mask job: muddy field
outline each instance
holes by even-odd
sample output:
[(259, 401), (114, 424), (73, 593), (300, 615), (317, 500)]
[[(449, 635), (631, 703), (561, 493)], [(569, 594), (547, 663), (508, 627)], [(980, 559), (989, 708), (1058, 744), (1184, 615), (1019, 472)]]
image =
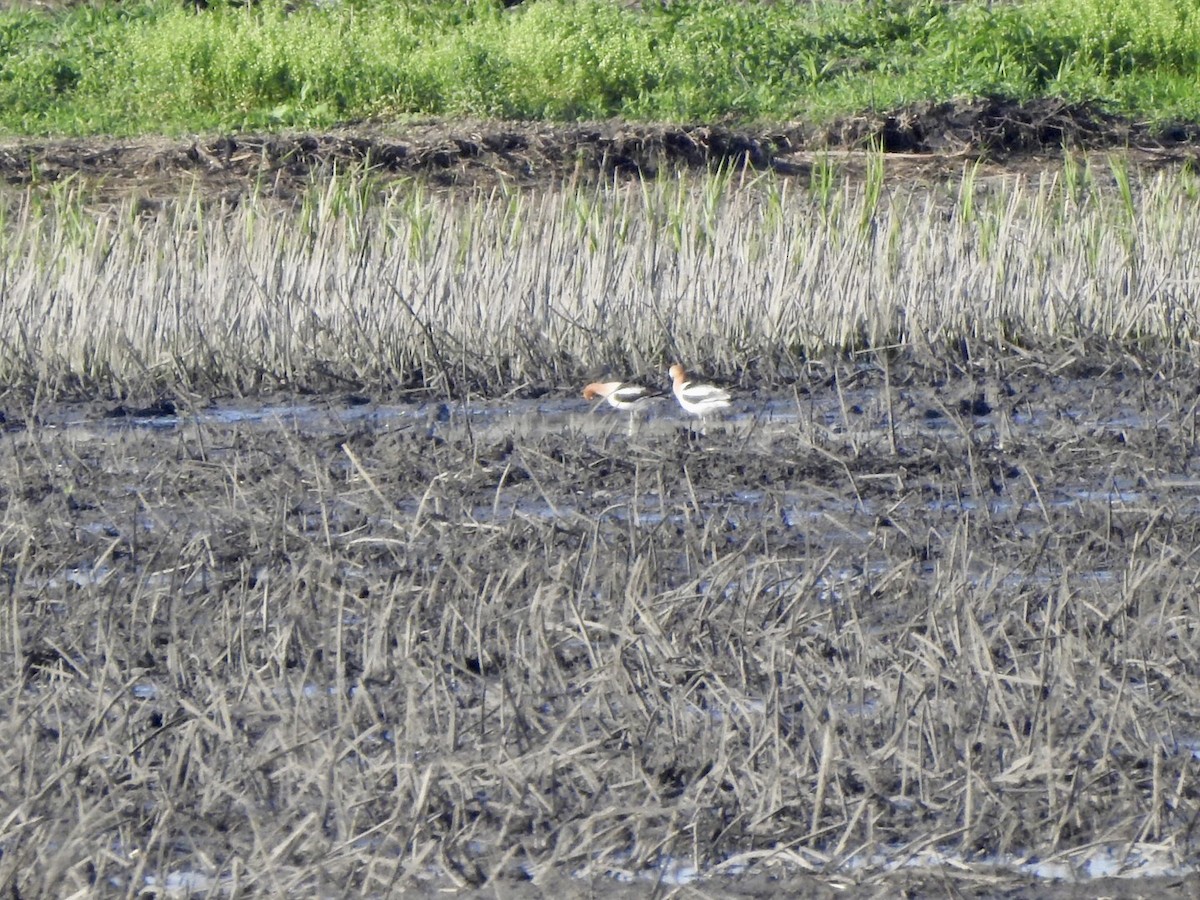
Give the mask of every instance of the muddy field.
[(743, 386), (731, 415), (697, 430), (667, 399), (637, 423), (562, 391), (512, 403), (366, 396), (5, 409), (0, 497), (1, 655), (10, 671), (2, 735), (7, 798), (0, 880), (17, 896), (169, 891), (334, 895), (459, 887), (507, 897), (581, 888), (603, 895), (661, 893), (1026, 896), (1195, 896), (1200, 743), (1200, 656), (1196, 634), (1200, 493), (1194, 374), (1145, 370), (1134, 357), (1030, 359), (1014, 356), (937, 372), (875, 359), (818, 368), (793, 385)]
[[(425, 396), (383, 386), (351, 395), (130, 398), (69, 405), (6, 393), (0, 408), (0, 664), (5, 665), (0, 885), (11, 895), (376, 895), (460, 890), (469, 896), (599, 895), (1196, 897), (1200, 743), (1198, 370), (1196, 363), (1073, 348), (930, 363), (874, 356), (812, 364), (794, 383), (741, 384), (732, 414), (699, 430), (666, 399), (636, 422), (578, 399), (578, 385), (535, 385), (519, 398)], [(444, 187), (530, 186), (734, 164), (805, 178), (815, 153), (835, 153), (852, 172), (872, 138), (887, 147), (890, 178), (954, 177), (976, 159), (985, 171), (1040, 171), (1068, 146), (1152, 168), (1194, 166), (1196, 129), (1121, 123), (1087, 108), (979, 101), (848, 121), (820, 130), (457, 123), (363, 124), (336, 134), (166, 140), (6, 141), (0, 148), (0, 176), (17, 189), (75, 179), (106, 196), (142, 196), (148, 212), (187, 189), (232, 200), (256, 191), (285, 199), (347, 163)]]

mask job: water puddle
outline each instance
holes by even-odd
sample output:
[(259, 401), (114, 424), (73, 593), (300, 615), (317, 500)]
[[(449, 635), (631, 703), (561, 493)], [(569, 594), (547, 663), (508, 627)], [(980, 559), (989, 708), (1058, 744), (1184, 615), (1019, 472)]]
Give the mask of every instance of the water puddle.
[[(953, 850), (924, 849), (916, 851), (897, 846), (894, 851), (838, 860), (808, 849), (758, 850), (733, 855), (722, 862), (708, 868), (678, 857), (664, 856), (646, 869), (623, 865), (620, 859), (576, 870), (572, 875), (582, 883), (591, 883), (593, 891), (600, 886), (593, 879), (598, 873), (618, 885), (663, 885), (673, 888), (692, 886), (720, 891), (721, 885), (755, 870), (771, 872), (780, 890), (786, 889), (788, 873), (824, 877), (835, 887), (845, 879), (899, 872), (939, 874), (971, 874), (1002, 878), (1019, 874), (1045, 882), (1079, 885), (1110, 878), (1135, 880), (1167, 877), (1182, 878), (1200, 871), (1194, 863), (1182, 861), (1166, 845), (1136, 843), (1132, 844), (1108, 844), (1042, 857), (1036, 854), (985, 855), (969, 857)], [(235, 880), (232, 873), (211, 874), (192, 869), (179, 869), (163, 875), (144, 874), (143, 885), (157, 894), (170, 897), (221, 896), (231, 892)], [(437, 865), (430, 865), (422, 874), (422, 882), (432, 889), (441, 883), (449, 891), (456, 882)], [(486, 858), (489, 850), (483, 842), (474, 841), (466, 848), (469, 855)], [(532, 867), (521, 865), (527, 879), (538, 875)], [(110, 885), (118, 890), (125, 887), (114, 878)]]

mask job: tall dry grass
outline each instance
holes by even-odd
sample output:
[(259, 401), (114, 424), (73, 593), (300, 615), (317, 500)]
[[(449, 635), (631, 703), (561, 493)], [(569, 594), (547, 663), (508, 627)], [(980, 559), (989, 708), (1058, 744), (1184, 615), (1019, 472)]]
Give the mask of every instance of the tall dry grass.
[(584, 371), (653, 372), (675, 357), (727, 371), (784, 372), (827, 350), (901, 345), (934, 356), (958, 344), (1037, 347), (1084, 338), (1149, 350), (1193, 347), (1200, 336), (1200, 294), (1190, 252), (1200, 238), (1200, 186), (1187, 172), (1138, 178), (1119, 163), (1067, 166), (1043, 177), (978, 178), (972, 168), (950, 185), (909, 185), (887, 179), (880, 159), (863, 181), (842, 178), (834, 161), (819, 161), (811, 185), (733, 173), (532, 192), (496, 190), (467, 197), (434, 193), (417, 184), (382, 186), (363, 175), (333, 178), (291, 205), (259, 197), (228, 207), (191, 197), (150, 215), (135, 200), (99, 213), (76, 188), (8, 196), (0, 239), (4, 302), (0, 307), (0, 380), (57, 393), (76, 391), (144, 392), (165, 386), (253, 391), (282, 385), (401, 384), (454, 394), (574, 380)]

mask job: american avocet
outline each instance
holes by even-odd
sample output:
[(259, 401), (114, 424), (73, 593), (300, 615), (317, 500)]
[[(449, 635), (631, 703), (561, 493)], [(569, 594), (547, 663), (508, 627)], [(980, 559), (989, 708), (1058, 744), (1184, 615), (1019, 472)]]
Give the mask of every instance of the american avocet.
[(592, 400), (603, 398), (611, 407), (629, 412), (629, 434), (633, 434), (636, 415), (642, 409), (661, 393), (643, 385), (631, 382), (612, 381), (589, 383), (583, 390), (583, 399)]
[(729, 393), (721, 388), (708, 384), (701, 384), (688, 380), (686, 373), (681, 365), (675, 364), (669, 368), (669, 374), (673, 381), (673, 392), (681, 407), (686, 411), (703, 419), (710, 413), (726, 408), (730, 405), (731, 397)]
[(630, 382), (612, 381), (591, 383), (583, 388), (583, 396), (587, 401), (602, 398), (611, 406), (617, 409), (633, 412), (645, 406), (652, 397), (658, 394), (646, 386)]

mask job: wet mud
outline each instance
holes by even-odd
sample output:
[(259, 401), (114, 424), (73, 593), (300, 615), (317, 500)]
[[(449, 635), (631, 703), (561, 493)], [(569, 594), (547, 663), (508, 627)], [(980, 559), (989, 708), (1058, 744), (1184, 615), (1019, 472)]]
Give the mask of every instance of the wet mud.
[[(729, 416), (697, 424), (665, 400), (637, 421), (563, 391), (528, 400), (349, 397), (274, 398), (268, 403), (172, 403), (5, 408), (0, 569), (10, 599), (0, 614), (5, 663), (20, 674), (3, 736), (5, 768), (57, 789), (25, 792), (19, 810), (29, 829), (6, 837), (1, 873), (25, 895), (200, 871), (209, 887), (250, 872), (278, 886), (305, 871), (305, 888), (381, 890), (384, 882), (490, 891), (531, 889), (567, 875), (601, 894), (704, 875), (731, 889), (810, 896), (943, 893), (941, 877), (886, 871), (918, 853), (947, 861), (962, 896), (1083, 896), (1096, 888), (1031, 878), (1031, 859), (1086, 879), (1097, 846), (1122, 845), (1125, 873), (1166, 879), (1104, 881), (1105, 896), (1183, 896), (1196, 888), (1194, 820), (1200, 809), (1200, 658), (1196, 646), (1200, 486), (1195, 373), (1150, 371), (1128, 356), (1086, 364), (1012, 356), (941, 372), (883, 360), (814, 367), (792, 385), (742, 385)], [(20, 862), (46, 846), (57, 848), (35, 877)]]

